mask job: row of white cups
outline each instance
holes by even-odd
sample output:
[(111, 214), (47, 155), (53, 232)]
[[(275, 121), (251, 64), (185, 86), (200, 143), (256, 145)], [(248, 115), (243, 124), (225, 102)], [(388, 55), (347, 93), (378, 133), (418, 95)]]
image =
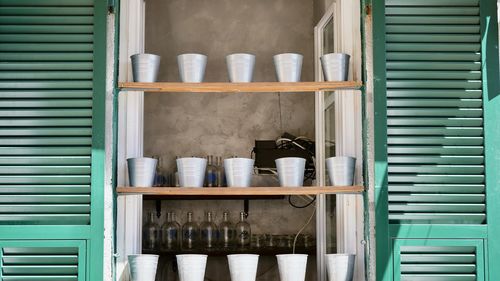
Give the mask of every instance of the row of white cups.
[[(229, 266), (231, 281), (255, 281), (256, 279), (259, 255), (251, 254), (235, 254), (227, 256)], [(308, 255), (304, 254), (282, 254), (276, 256), (278, 264), (279, 273), (281, 281), (304, 281), (306, 276), (307, 261)], [(179, 277), (180, 281), (204, 281), (207, 260), (208, 255), (195, 254), (176, 255)], [(326, 254), (327, 275), (330, 281), (352, 281), (354, 268), (355, 255), (345, 254)], [(131, 276), (131, 281), (154, 281), (155, 279), (159, 255), (130, 255), (128, 257)]]
[[(203, 187), (204, 183), (207, 164), (206, 158), (190, 157), (176, 159), (180, 187)], [(305, 170), (306, 159), (298, 157), (283, 157), (275, 160), (280, 186), (293, 187), (298, 187), (303, 186)], [(254, 166), (254, 160), (249, 158), (229, 158), (224, 160), (224, 167), (225, 175), (228, 187), (250, 187), (251, 183)], [(354, 183), (355, 158), (343, 156), (338, 157), (332, 157), (325, 159), (331, 186), (349, 186)], [(128, 163), (130, 185), (136, 187), (149, 187), (153, 185), (157, 163), (157, 159), (151, 158), (129, 158)]]
[[(190, 83), (198, 83), (203, 82), (208, 58), (206, 55), (193, 53), (178, 55), (177, 60), (181, 82)], [(255, 62), (255, 55), (246, 53), (237, 53), (226, 56), (226, 58), (229, 80), (235, 83), (245, 83), (252, 82)], [(301, 78), (303, 55), (295, 53), (284, 53), (273, 56), (277, 79), (280, 82), (299, 82)], [(131, 57), (134, 82), (156, 82), (160, 63), (160, 56), (152, 54), (136, 54)], [(348, 77), (349, 55), (342, 53), (332, 53), (321, 56), (321, 62), (324, 76), (326, 81), (346, 81)]]

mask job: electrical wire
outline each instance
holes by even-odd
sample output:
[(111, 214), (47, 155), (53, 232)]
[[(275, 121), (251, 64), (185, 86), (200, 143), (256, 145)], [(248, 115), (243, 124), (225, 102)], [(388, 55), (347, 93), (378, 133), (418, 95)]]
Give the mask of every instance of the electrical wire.
[(299, 206), (292, 202), (291, 197), (291, 195), (289, 195), (288, 198), (288, 202), (292, 207), (300, 209), (306, 208), (310, 206), (316, 201), (316, 197), (314, 197), (311, 201), (304, 205), (300, 206)]
[(308, 226), (315, 214), (316, 210), (316, 208), (315, 207), (311, 215), (307, 221), (304, 225), (297, 233), (295, 236), (293, 244), (293, 249), (292, 253), (295, 254), (296, 243), (298, 238), (298, 237), (303, 230)]

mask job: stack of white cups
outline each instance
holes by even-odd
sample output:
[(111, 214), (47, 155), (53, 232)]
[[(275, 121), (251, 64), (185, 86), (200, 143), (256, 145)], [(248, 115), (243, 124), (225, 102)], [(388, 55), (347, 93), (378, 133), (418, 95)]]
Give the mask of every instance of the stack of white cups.
[(203, 281), (204, 279), (207, 260), (207, 255), (189, 254), (182, 255), (176, 255), (177, 260), (179, 277), (180, 281)]
[(128, 258), (131, 277), (131, 281), (155, 281), (156, 274), (158, 261), (159, 257), (158, 255), (129, 255)]
[(307, 262), (307, 254), (284, 254), (282, 255), (277, 255), (280, 278), (281, 281), (305, 281)]
[(258, 265), (259, 255), (249, 254), (237, 254), (233, 255), (227, 255), (228, 260), (231, 278), (232, 281), (255, 281), (256, 279), (257, 269)]

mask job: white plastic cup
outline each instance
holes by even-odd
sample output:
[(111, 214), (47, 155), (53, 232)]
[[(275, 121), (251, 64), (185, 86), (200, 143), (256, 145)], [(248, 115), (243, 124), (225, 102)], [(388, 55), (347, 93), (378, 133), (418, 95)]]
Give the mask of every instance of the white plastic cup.
[(306, 159), (298, 157), (286, 157), (280, 158), (275, 160), (279, 178), (280, 186), (285, 187), (299, 187), (303, 186), (304, 177), (305, 169)]
[(329, 281), (352, 281), (353, 279), (354, 268), (355, 260), (355, 255), (349, 254), (326, 254), (327, 272)]
[(355, 164), (356, 160), (354, 157), (342, 156), (335, 157), (331, 157), (326, 159), (327, 168), (330, 181), (330, 185), (335, 186), (349, 186), (353, 185), (354, 181)]
[(230, 158), (224, 160), (224, 166), (226, 179), (228, 187), (250, 187), (251, 185), (252, 174), (254, 165), (254, 160), (247, 158)]
[(152, 187), (154, 183), (155, 173), (158, 160), (153, 158), (142, 157), (144, 158), (131, 158), (127, 159), (128, 170), (129, 174), (129, 180), (130, 186), (135, 187)]
[(177, 57), (178, 64), (180, 77), (182, 82), (189, 83), (199, 83), (203, 82), (207, 60), (207, 56), (200, 54), (182, 54)]
[(251, 254), (236, 254), (232, 255), (227, 255), (229, 265), (231, 280), (234, 281), (255, 281), (256, 279), (257, 269), (258, 265), (259, 255)]
[(156, 82), (158, 74), (160, 62), (160, 56), (152, 54), (136, 54), (131, 56), (132, 67), (133, 81), (136, 82)]
[(242, 53), (235, 54), (227, 55), (226, 60), (228, 71), (229, 78), (230, 82), (237, 83), (245, 83), (252, 82), (254, 66), (255, 64), (255, 55)]
[(207, 260), (207, 255), (189, 254), (184, 254), (182, 255), (176, 255), (179, 277), (180, 281), (203, 281), (204, 279)]
[(205, 172), (207, 164), (207, 160), (203, 158), (191, 157), (185, 158), (180, 158), (176, 160), (178, 171), (179, 183), (180, 187), (203, 187), (205, 176)]
[(307, 264), (307, 254), (285, 254), (283, 255), (277, 255), (280, 278), (281, 281), (303, 281), (305, 280)]
[(322, 66), (324, 76), (326, 81), (347, 81), (348, 77), (349, 62), (350, 56), (346, 54), (342, 53), (330, 53), (324, 55), (320, 58)]
[(273, 57), (275, 66), (276, 74), (279, 82), (299, 82), (301, 79), (301, 73), (303, 57), (302, 55), (293, 53), (286, 53), (282, 54), (278, 54)]
[(158, 261), (159, 257), (158, 255), (129, 255), (128, 258), (129, 266), (131, 277), (131, 281), (155, 281), (156, 274)]

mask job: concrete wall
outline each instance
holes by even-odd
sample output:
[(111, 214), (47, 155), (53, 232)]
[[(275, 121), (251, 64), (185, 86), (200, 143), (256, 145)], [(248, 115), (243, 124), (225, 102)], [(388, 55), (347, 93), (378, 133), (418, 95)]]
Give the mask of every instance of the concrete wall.
[[(146, 51), (160, 55), (162, 59), (159, 81), (179, 81), (176, 55), (195, 51), (209, 56), (205, 80), (211, 82), (228, 80), (224, 56), (236, 52), (254, 53), (257, 57), (254, 81), (276, 81), (272, 56), (284, 52), (297, 52), (304, 55), (302, 81), (312, 81), (314, 76), (313, 56), (314, 2), (301, 0), (209, 0), (148, 0), (146, 11)], [(188, 94), (171, 93), (165, 94), (150, 93), (145, 95), (144, 138), (144, 155), (161, 155), (166, 160), (162, 163), (166, 171), (172, 170), (175, 156), (203, 156), (210, 154), (226, 157), (233, 155), (248, 157), (256, 139), (275, 139), (285, 131), (314, 139), (314, 95), (310, 93), (298, 93)], [(250, 222), (255, 233), (291, 234), (301, 228), (311, 214), (312, 208), (294, 209), (284, 200), (260, 200), (250, 202)], [(210, 210), (216, 212), (219, 221), (223, 210), (230, 210), (234, 221), (243, 206), (242, 200), (230, 201), (167, 201), (163, 203), (163, 221), (166, 210), (175, 210), (182, 224), (187, 211), (193, 210), (199, 222), (204, 212)], [(229, 280), (227, 273), (227, 264), (224, 259), (209, 259), (214, 262), (221, 266), (207, 270), (207, 276), (212, 280)], [(278, 280), (274, 257), (262, 257), (259, 272), (274, 267), (268, 272), (257, 280)], [(313, 256), (308, 269), (308, 280), (317, 280)], [(154, 208), (154, 201), (145, 201), (145, 214)], [(165, 272), (160, 274), (159, 280), (172, 279), (167, 268)], [(315, 227), (314, 219), (305, 232), (313, 235)], [(267, 179), (268, 184), (276, 184), (275, 179)], [(299, 204), (304, 202), (296, 199)]]

